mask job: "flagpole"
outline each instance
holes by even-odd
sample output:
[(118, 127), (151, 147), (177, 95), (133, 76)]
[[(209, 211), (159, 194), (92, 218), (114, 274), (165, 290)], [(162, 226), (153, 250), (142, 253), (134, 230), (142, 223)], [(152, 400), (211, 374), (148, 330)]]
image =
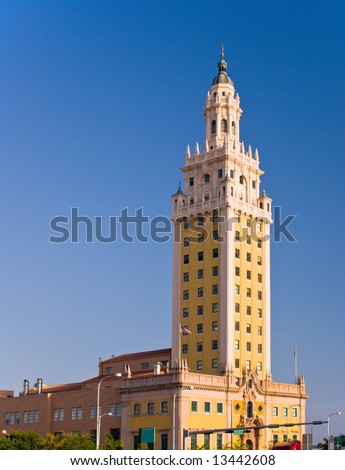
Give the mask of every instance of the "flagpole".
[(295, 381), (296, 385), (298, 383), (298, 379), (297, 364), (297, 348), (295, 344), (294, 346), (294, 361), (295, 377)]
[(181, 334), (182, 336), (181, 327), (181, 323), (179, 323), (179, 345), (178, 362), (178, 369), (180, 369), (181, 365)]

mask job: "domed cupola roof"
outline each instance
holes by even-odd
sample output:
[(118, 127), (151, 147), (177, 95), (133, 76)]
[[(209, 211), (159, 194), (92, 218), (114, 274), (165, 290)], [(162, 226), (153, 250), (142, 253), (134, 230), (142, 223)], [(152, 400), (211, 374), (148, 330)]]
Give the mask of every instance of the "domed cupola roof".
[(229, 76), (227, 74), (227, 64), (225, 60), (224, 59), (224, 49), (222, 44), (221, 49), (221, 59), (219, 63), (218, 64), (218, 72), (217, 76), (213, 79), (212, 86), (219, 84), (228, 84), (233, 85), (233, 83)]

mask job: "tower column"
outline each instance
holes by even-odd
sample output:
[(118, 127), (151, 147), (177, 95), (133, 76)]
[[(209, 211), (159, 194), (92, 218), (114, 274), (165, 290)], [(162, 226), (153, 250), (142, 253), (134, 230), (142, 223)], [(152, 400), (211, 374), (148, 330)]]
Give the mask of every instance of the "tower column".
[(220, 249), (220, 273), (221, 277), (220, 286), (220, 337), (221, 341), (220, 362), (221, 371), (225, 371), (233, 370), (234, 366), (234, 345), (233, 347), (234, 338), (234, 268), (232, 260), (234, 255), (234, 234), (232, 229), (232, 225), (234, 218), (234, 213), (232, 208), (228, 205), (220, 210), (221, 219), (220, 226), (220, 234), (221, 238)]
[(265, 288), (264, 293), (264, 336), (265, 346), (264, 369), (264, 373), (271, 375), (271, 309), (270, 286), (270, 223), (264, 221), (263, 223), (264, 243), (263, 241), (264, 257), (264, 284)]
[(174, 227), (173, 252), (173, 275), (172, 298), (172, 352), (171, 359), (173, 368), (179, 367), (180, 358), (181, 356), (180, 345), (181, 341), (180, 322), (180, 291), (181, 251), (181, 220), (178, 219), (173, 221)]

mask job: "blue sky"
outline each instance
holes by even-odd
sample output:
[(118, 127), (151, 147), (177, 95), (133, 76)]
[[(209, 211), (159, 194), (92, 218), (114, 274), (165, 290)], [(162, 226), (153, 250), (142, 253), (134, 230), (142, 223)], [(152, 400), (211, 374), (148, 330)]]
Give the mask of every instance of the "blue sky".
[[(304, 374), (309, 394), (308, 419), (326, 419), (329, 414), (342, 409), (343, 417), (332, 417), (331, 433), (345, 433), (344, 316), (344, 178), (345, 170), (344, 141), (345, 5), (343, 1), (183, 1), (30, 1), (0, 2), (0, 127), (1, 287), (0, 294), (2, 353), (0, 364), (0, 387), (20, 391), (24, 378), (33, 383), (39, 376), (48, 384), (82, 380), (97, 374), (98, 358), (171, 345), (171, 243), (97, 243), (49, 244), (50, 220), (57, 215), (69, 216), (72, 207), (78, 207), (81, 215), (111, 217), (127, 206), (130, 213), (141, 206), (147, 216), (170, 215), (170, 197), (181, 180), (186, 145), (203, 144), (205, 132), (202, 112), (206, 94), (217, 71), (220, 44), (224, 42), (228, 71), (242, 100), (241, 140), (259, 150), (262, 169), (266, 170), (262, 183), (275, 206), (281, 206), (283, 215), (298, 215), (290, 227), (298, 243), (272, 243), (272, 367), (274, 380), (288, 382), (294, 381), (293, 345), (298, 346), (298, 373)], [(316, 441), (327, 434), (325, 425), (314, 430)]]

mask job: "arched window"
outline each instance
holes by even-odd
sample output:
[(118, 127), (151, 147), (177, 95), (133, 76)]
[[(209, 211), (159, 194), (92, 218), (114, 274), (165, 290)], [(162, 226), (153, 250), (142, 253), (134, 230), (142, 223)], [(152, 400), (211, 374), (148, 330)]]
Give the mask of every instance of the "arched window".
[(216, 133), (216, 122), (214, 119), (211, 124), (211, 133), (214, 134)]
[(234, 135), (236, 134), (236, 125), (234, 121), (232, 121), (231, 126), (231, 134)]
[(204, 182), (206, 183), (210, 182), (210, 175), (209, 174), (205, 174), (204, 178)]
[(247, 404), (247, 418), (252, 418), (253, 416), (253, 404), (250, 400)]
[(227, 124), (227, 120), (226, 119), (222, 119), (221, 122), (221, 132), (227, 132), (228, 128)]

